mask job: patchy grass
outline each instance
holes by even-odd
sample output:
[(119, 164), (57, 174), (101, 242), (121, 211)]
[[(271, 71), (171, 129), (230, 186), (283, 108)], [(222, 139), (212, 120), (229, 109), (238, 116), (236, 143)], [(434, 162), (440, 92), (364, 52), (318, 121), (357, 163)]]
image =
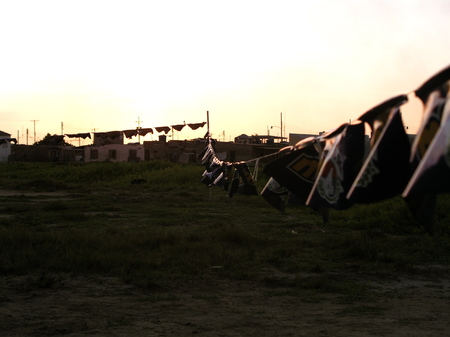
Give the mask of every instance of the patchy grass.
[[(337, 293), (344, 302), (363, 297), (370, 298), (369, 291), (345, 275), (363, 272), (384, 275), (400, 272), (417, 272), (416, 265), (449, 264), (450, 248), (448, 217), (449, 197), (445, 195), (439, 197), (436, 213), (435, 235), (431, 236), (414, 222), (401, 198), (396, 198), (372, 205), (357, 205), (346, 211), (331, 212), (331, 222), (323, 224), (320, 217), (307, 207), (289, 207), (284, 215), (269, 206), (261, 197), (236, 195), (228, 199), (226, 192), (218, 188), (209, 189), (200, 183), (202, 167), (194, 165), (178, 165), (165, 162), (105, 164), (104, 163), (80, 165), (21, 164), (7, 164), (0, 181), (0, 188), (18, 190), (18, 194), (13, 196), (0, 196), (2, 216), (0, 220), (0, 274), (26, 274), (32, 271), (40, 272), (42, 277), (35, 281), (45, 288), (58, 284), (57, 273), (67, 272), (75, 274), (96, 273), (117, 276), (130, 283), (151, 291), (163, 290), (166, 281), (213, 278), (257, 281), (284, 287), (291, 292), (300, 292), (304, 301), (316, 301), (314, 294)], [(376, 313), (381, 309), (376, 305), (348, 309)], [(26, 196), (28, 190), (50, 193), (43, 195)], [(136, 185), (130, 183), (135, 178), (146, 179), (145, 183)], [(64, 198), (59, 195), (54, 191), (62, 191), (67, 194)]]

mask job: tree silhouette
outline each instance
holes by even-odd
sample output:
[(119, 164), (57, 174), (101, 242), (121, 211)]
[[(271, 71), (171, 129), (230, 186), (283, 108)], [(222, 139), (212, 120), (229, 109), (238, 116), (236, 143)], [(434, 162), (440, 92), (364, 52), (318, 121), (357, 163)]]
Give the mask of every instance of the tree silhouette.
[(62, 135), (50, 135), (48, 132), (47, 134), (43, 139), (39, 141), (34, 143), (33, 145), (44, 145), (63, 146), (72, 146), (71, 144), (64, 141), (64, 136)]

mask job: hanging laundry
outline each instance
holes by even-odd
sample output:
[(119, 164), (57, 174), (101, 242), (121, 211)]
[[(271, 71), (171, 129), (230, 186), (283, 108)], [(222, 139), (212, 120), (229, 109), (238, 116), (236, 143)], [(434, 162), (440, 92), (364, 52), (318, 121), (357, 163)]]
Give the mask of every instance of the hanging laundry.
[(175, 130), (179, 132), (180, 131), (184, 128), (186, 124), (181, 124), (177, 125), (172, 125), (171, 127)]
[(283, 213), (285, 212), (285, 207), (288, 194), (289, 190), (281, 185), (274, 179), (271, 177), (266, 184), (261, 193), (261, 194), (268, 203)]
[(171, 130), (171, 128), (167, 126), (163, 126), (165, 127), (155, 127), (155, 130), (160, 133), (163, 132), (166, 134)]
[(138, 135), (138, 130), (136, 129), (133, 129), (129, 130), (124, 130), (123, 132), (126, 138), (132, 139), (131, 138)]
[(333, 138), (326, 140), (326, 147), (330, 147), (330, 151), (324, 150), (325, 156), (306, 204), (317, 209), (324, 207), (339, 209), (345, 209), (351, 206), (350, 202), (346, 197), (349, 189), (361, 167), (364, 155), (364, 131), (364, 122), (357, 121), (353, 124), (347, 124), (342, 132)]
[(115, 139), (120, 137), (121, 133), (121, 131), (109, 131), (111, 132), (107, 132), (107, 136), (112, 139)]
[[(446, 177), (429, 169), (437, 164), (436, 159), (445, 152), (440, 147), (446, 143), (444, 138), (447, 121), (447, 116), (444, 116), (444, 106), (447, 111), (449, 93), (448, 92), (450, 76), (450, 67), (447, 67), (427, 80), (424, 84), (415, 91), (416, 96), (423, 102), (423, 115), (421, 125), (412, 145), (410, 161), (411, 167), (414, 172), (412, 177), (402, 194), (409, 208), (415, 219), (430, 232), (433, 232), (434, 212), (436, 205), (437, 195), (440, 190), (434, 188), (436, 184), (441, 185)], [(435, 140), (437, 133), (443, 123), (444, 126), (443, 133)], [(431, 182), (429, 186), (424, 185)]]
[(205, 126), (206, 124), (206, 122), (201, 122), (203, 123), (193, 123), (187, 124), (192, 130), (196, 130), (197, 129)]
[(103, 139), (107, 139), (108, 137), (108, 133), (106, 132), (96, 132), (95, 134), (94, 132), (94, 137), (101, 137)]
[(450, 66), (433, 77), (417, 90), (416, 94), (424, 103), (424, 119), (413, 146), (413, 153), (411, 158), (413, 162), (417, 167), (410, 181), (403, 194), (406, 197), (415, 195), (446, 192), (450, 191), (450, 181), (449, 177), (450, 167), (450, 79)]
[(320, 141), (312, 137), (300, 141), (293, 147), (287, 147), (280, 150), (281, 154), (286, 153), (278, 158), (267, 164), (263, 172), (271, 177), (280, 184), (296, 195), (301, 200), (305, 203), (309, 195), (315, 180), (319, 164), (321, 154)]
[(246, 162), (242, 162), (235, 164), (235, 166), (239, 175), (239, 183), (238, 192), (239, 194), (248, 195), (258, 195), (255, 184), (247, 164)]
[(146, 136), (148, 133), (153, 134), (153, 129), (151, 128), (140, 128), (138, 132), (140, 136)]
[(370, 125), (372, 132), (372, 136), (369, 153), (359, 173), (348, 192), (347, 197), (352, 203), (367, 203), (380, 201), (401, 194), (409, 180), (412, 172), (409, 161), (411, 144), (405, 130), (400, 111), (400, 106), (407, 102), (407, 96), (401, 95), (389, 100), (370, 110), (359, 119), (365, 121)]

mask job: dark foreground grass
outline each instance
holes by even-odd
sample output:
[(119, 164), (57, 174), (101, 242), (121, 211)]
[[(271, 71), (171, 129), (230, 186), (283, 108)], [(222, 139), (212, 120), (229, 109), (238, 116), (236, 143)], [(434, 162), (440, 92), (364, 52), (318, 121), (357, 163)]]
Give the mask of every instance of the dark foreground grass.
[[(354, 283), (349, 276), (356, 272), (388, 277), (400, 272), (418, 272), (417, 266), (430, 265), (447, 265), (450, 261), (450, 247), (448, 219), (449, 197), (440, 195), (436, 212), (435, 235), (430, 235), (413, 221), (401, 197), (371, 205), (358, 205), (346, 211), (331, 212), (331, 221), (324, 226), (319, 216), (306, 207), (290, 207), (284, 215), (272, 208), (261, 197), (236, 195), (228, 199), (226, 192), (216, 187), (211, 189), (200, 183), (202, 167), (194, 165), (178, 165), (165, 162), (136, 163), (71, 165), (33, 164), (7, 164), (2, 167), (4, 173), (0, 179), (0, 189), (17, 191), (13, 195), (4, 193), (0, 198), (0, 273), (4, 275), (38, 273), (45, 275), (64, 273), (80, 274), (95, 273), (120, 277), (126, 282), (138, 285), (145, 289), (157, 289), (172, 281), (213, 278), (260, 281), (270, 285), (313, 291), (346, 293), (350, 296), (358, 296), (361, 286)], [(146, 179), (144, 184), (130, 184), (135, 178)], [(43, 283), (50, 282), (48, 277), (42, 276)]]

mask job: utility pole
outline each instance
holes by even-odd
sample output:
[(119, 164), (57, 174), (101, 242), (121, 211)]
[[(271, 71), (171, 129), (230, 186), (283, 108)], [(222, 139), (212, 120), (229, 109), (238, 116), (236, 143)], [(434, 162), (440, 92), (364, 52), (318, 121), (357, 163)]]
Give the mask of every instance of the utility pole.
[(206, 112), (207, 116), (207, 131), (208, 137), (212, 136), (210, 134), (210, 126), (209, 115), (209, 111)]
[(283, 121), (282, 112), (280, 113), (281, 121), (281, 129), (280, 127), (281, 131), (280, 133), (281, 135), (281, 142), (283, 142)]
[(141, 122), (144, 122), (140, 120), (140, 117), (137, 118), (139, 119), (135, 122), (139, 125), (137, 126), (138, 136), (138, 142), (140, 145), (140, 132), (141, 128), (140, 126)]
[(32, 123), (33, 121), (34, 127), (34, 143), (36, 143), (36, 122), (40, 121), (38, 120), (31, 120)]
[[(274, 127), (280, 128), (280, 142), (283, 142), (283, 120), (282, 111), (280, 114), (280, 119), (281, 121), (280, 126), (271, 126), (271, 130)], [(269, 133), (269, 130), (268, 131)]]
[(61, 122), (61, 135), (65, 134), (63, 132), (64, 127), (63, 129), (63, 122)]
[(29, 132), (27, 127), (26, 132), (26, 145), (28, 145), (28, 142)]

